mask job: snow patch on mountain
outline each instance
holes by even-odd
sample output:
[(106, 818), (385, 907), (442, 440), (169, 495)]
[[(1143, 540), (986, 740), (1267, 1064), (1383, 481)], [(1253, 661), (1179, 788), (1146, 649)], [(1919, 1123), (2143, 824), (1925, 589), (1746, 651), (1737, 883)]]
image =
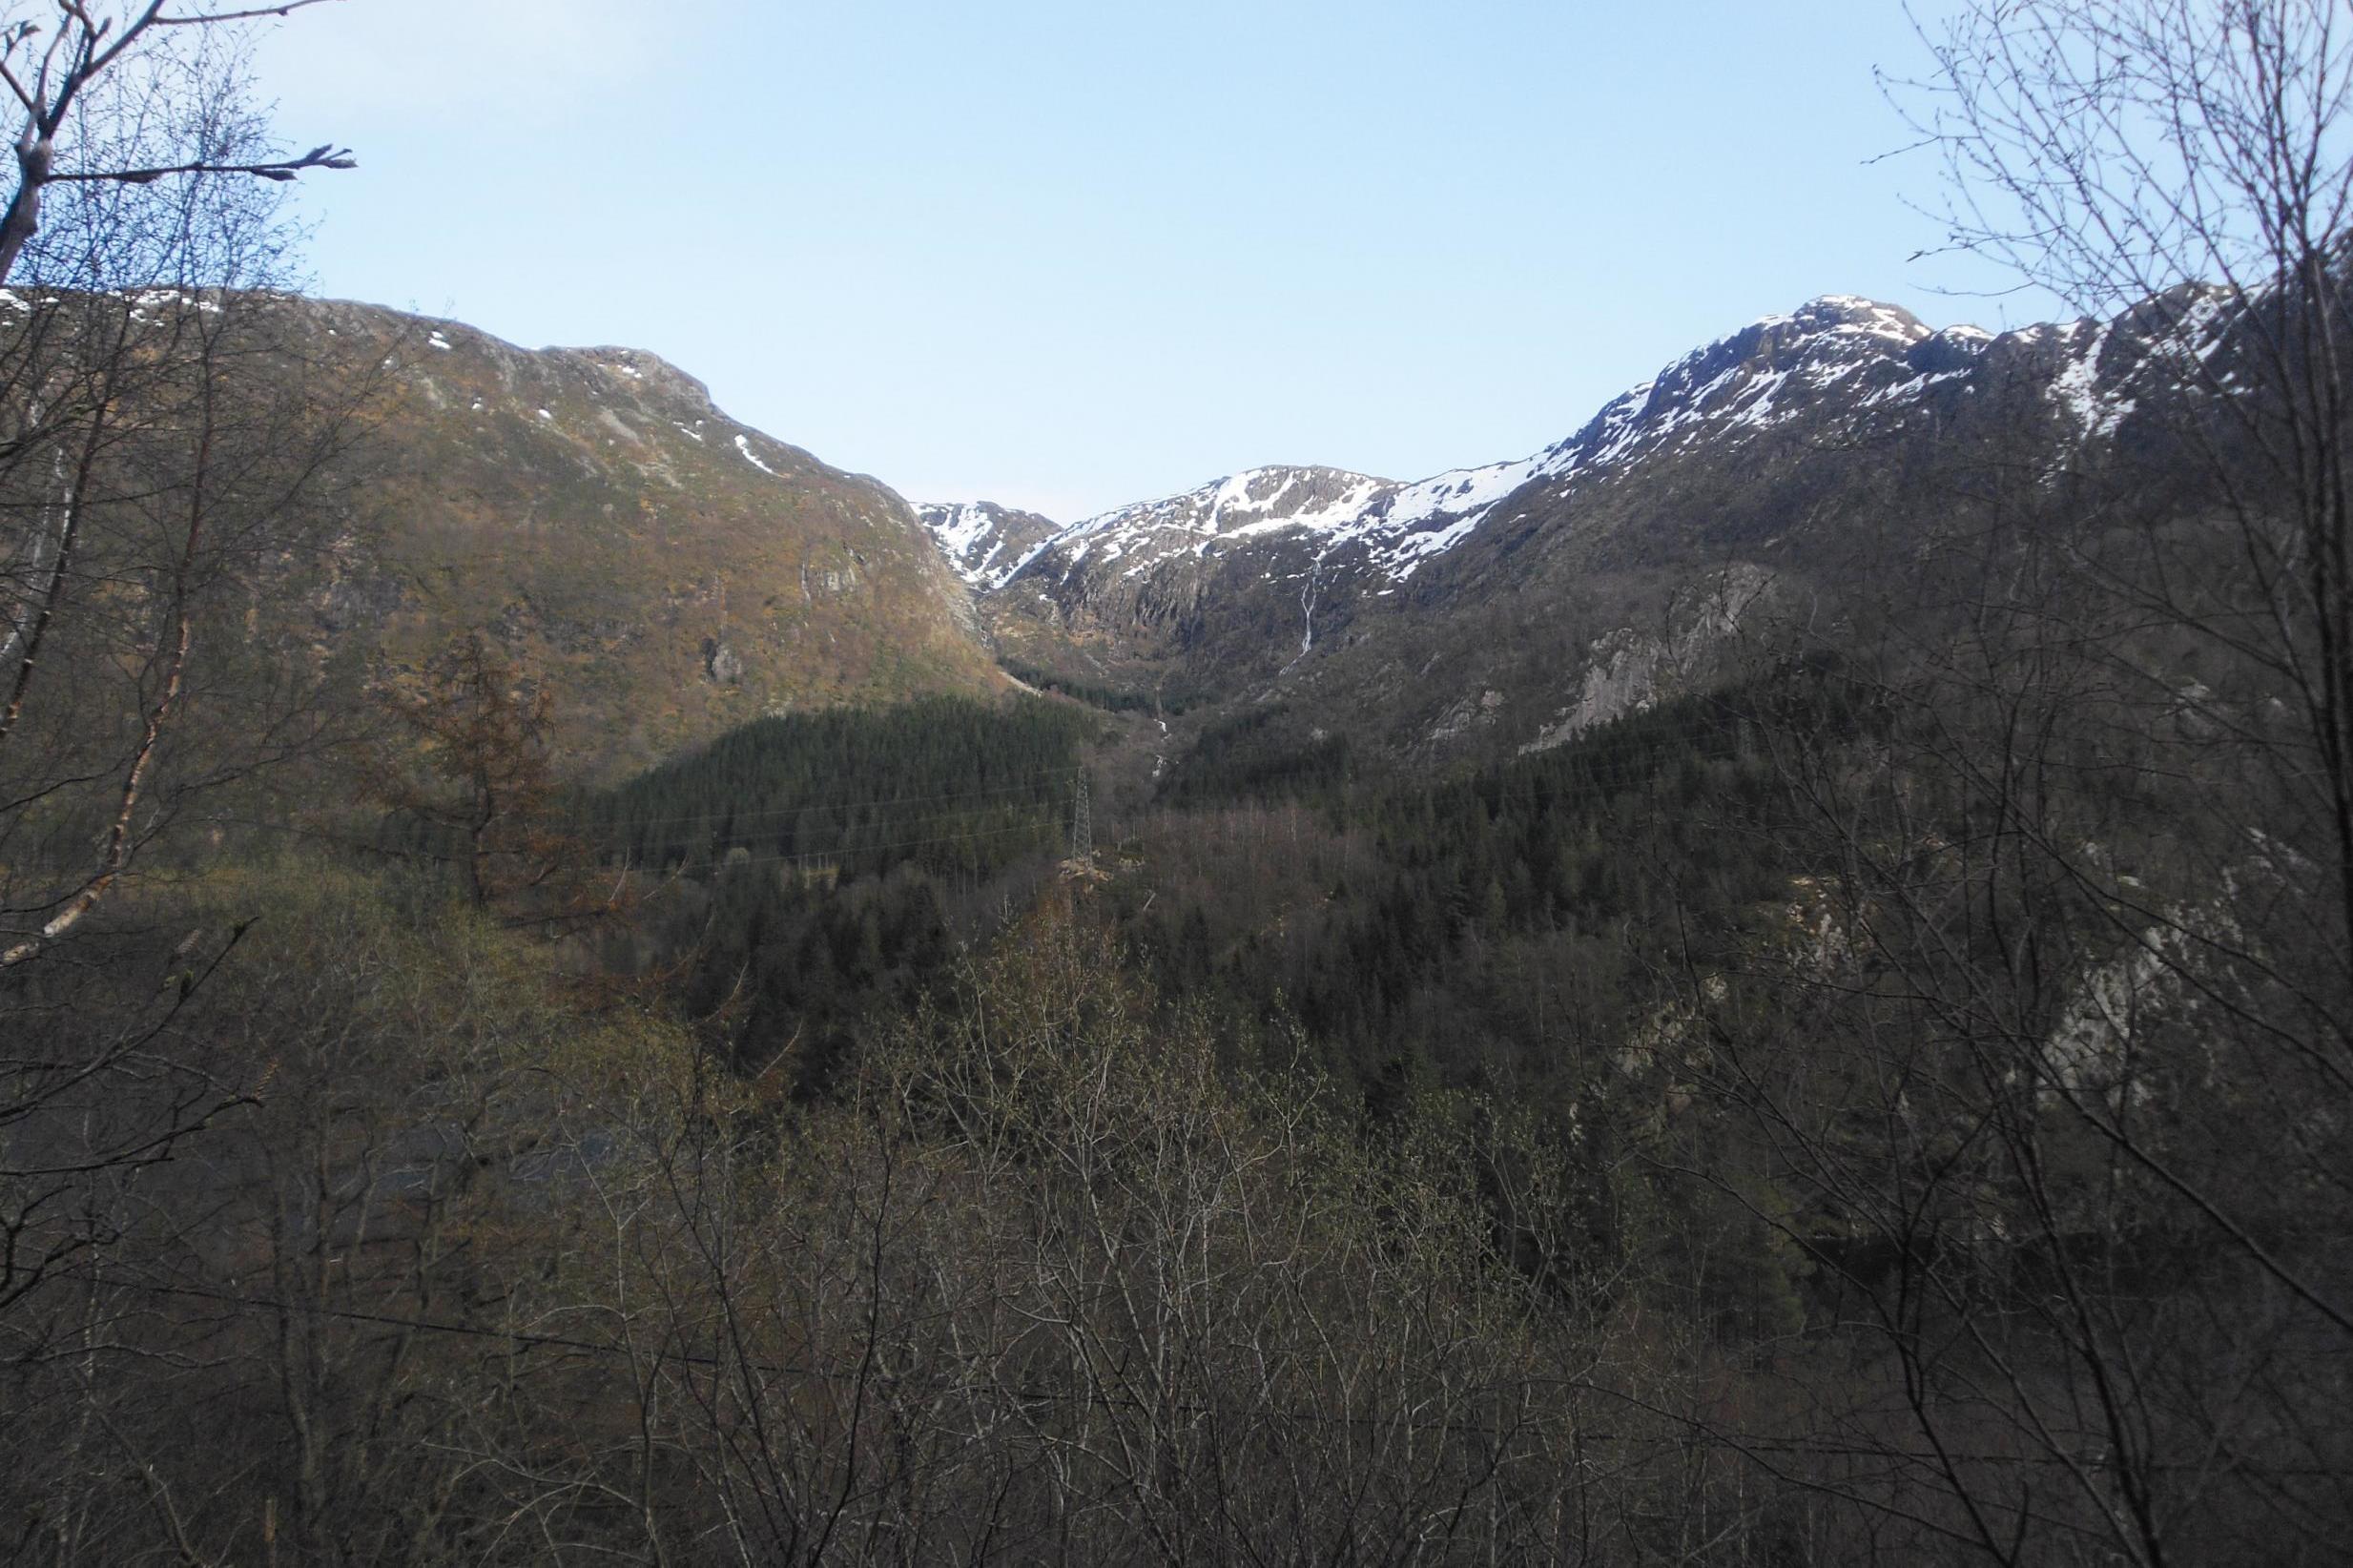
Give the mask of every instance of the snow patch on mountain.
[(749, 437), (743, 434), (737, 434), (734, 439), (734, 444), (740, 454), (752, 464), (762, 472), (774, 477), (777, 472), (759, 457), (752, 448)]
[(971, 588), (985, 592), (1002, 587), (1036, 551), (1036, 546), (1061, 532), (1061, 526), (1047, 518), (984, 502), (920, 503), (914, 510), (954, 571)]
[(918, 505), (918, 514), (958, 572), (969, 585), (981, 586), (988, 582), (988, 567), (1002, 550), (1003, 543), (998, 536), (996, 508), (981, 504), (949, 504)]
[(2136, 404), (2133, 399), (2116, 395), (2101, 382), (2100, 361), (2116, 333), (2115, 324), (2082, 320), (2036, 330), (2058, 340), (2065, 361), (2048, 389), (2049, 400), (2089, 440), (2111, 436)]

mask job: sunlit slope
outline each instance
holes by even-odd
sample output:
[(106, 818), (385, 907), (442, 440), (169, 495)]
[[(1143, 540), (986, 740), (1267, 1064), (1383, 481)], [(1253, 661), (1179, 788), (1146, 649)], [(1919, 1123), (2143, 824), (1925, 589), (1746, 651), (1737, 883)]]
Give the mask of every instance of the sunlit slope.
[(295, 302), (307, 340), (356, 382), (371, 382), (360, 429), (343, 460), (352, 527), (331, 582), (301, 608), (308, 633), (324, 644), (356, 637), (372, 646), (382, 675), (397, 680), (454, 634), (475, 629), (552, 689), (568, 756), (582, 773), (609, 775), (637, 768), (762, 714), (1001, 685), (973, 633), (966, 594), (897, 494), (727, 418), (700, 382), (650, 354), (621, 348), (522, 350), (477, 331), (361, 305)]

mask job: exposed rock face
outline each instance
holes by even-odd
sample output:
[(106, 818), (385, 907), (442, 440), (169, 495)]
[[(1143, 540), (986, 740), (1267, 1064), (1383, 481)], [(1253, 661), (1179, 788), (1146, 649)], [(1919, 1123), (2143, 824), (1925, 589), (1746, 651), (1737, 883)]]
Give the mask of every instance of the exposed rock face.
[(1670, 604), (1663, 635), (1620, 626), (1592, 640), (1584, 651), (1581, 678), (1575, 700), (1559, 710), (1550, 724), (1518, 749), (1524, 754), (1564, 744), (1587, 730), (1631, 713), (1646, 711), (1664, 699), (1706, 688), (1722, 674), (1712, 656), (1740, 630), (1744, 617), (1770, 603), (1775, 581), (1757, 566), (1738, 564), (1708, 575)]
[(743, 678), (744, 665), (739, 655), (724, 642), (715, 638), (706, 638), (703, 645), (705, 671), (711, 680), (722, 686), (736, 686)]

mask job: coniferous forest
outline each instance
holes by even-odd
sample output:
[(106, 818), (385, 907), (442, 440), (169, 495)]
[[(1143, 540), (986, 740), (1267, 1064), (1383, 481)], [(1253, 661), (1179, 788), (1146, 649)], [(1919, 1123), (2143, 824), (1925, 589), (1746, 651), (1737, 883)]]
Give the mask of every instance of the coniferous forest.
[[(1928, 126), (1982, 198), (1953, 219), (2057, 297), (2135, 301), (2124, 316), (2003, 338), (2007, 381), (1868, 439), (1826, 415), (1765, 457), (1656, 451), (1322, 611), (1334, 546), (1223, 601), (1213, 519), (1090, 600), (1084, 550), (1009, 578), (1012, 609), (931, 557), (915, 513), (879, 486), (780, 445), (614, 399), (676, 374), (520, 352), (302, 295), (290, 184), (365, 177), (341, 148), (278, 145), (226, 11), (17, 5), (0, 42), (24, 135), (0, 240), (0, 1563), (2329, 1564), (2353, 1551), (2353, 178), (2343, 8), (2322, 1), (1962, 5)], [(1946, 335), (1905, 338), (1857, 419), (1968, 369)], [(1699, 387), (1805, 369), (1779, 339), (1682, 364)], [(2108, 424), (2070, 424), (2063, 463), (2029, 442), (2101, 376), (2133, 393)], [(704, 572), (693, 517), (723, 554), (793, 546), (794, 572)], [(487, 522), (429, 499), (485, 449)], [(550, 540), (529, 498), (571, 497), (579, 536)], [(1512, 671), (1559, 666), (1540, 712)]]

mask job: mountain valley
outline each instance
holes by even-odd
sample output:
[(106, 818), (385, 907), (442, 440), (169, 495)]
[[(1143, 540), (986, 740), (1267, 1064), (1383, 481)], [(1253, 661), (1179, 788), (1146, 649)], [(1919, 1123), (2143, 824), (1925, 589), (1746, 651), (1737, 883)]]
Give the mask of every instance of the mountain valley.
[[(619, 8), (0, 0), (0, 76), (15, 151), (0, 229), (0, 1562), (427, 1568), (1336, 1564), (1413, 1568), (2335, 1568), (2353, 1531), (2353, 33), (2339, 0), (1954, 0), (1886, 27), (1637, 8)], [(1930, 270), (2077, 317), (1993, 333), (1834, 293), (1728, 330), (1598, 406), (1558, 407), (1563, 344), (1603, 357), (1903, 254), (1838, 114), (1859, 86), (1939, 176)], [(1047, 493), (1249, 445), (1294, 457), (1083, 517), (916, 496), (826, 461), (832, 444)], [(1379, 444), (1501, 425), (1542, 449), (1419, 478), (1323, 465), (1273, 440), (1350, 418)], [(461, 321), (313, 296), (310, 267), (350, 293), (444, 297), (537, 336), (702, 346), (525, 348)], [(731, 417), (694, 371), (793, 408), (814, 451)]]
[(393, 671), (413, 667), (450, 629), (478, 625), (560, 689), (567, 748), (599, 777), (649, 764), (757, 715), (940, 692), (1002, 691), (1022, 673), (1185, 713), (1175, 744), (1227, 712), (1273, 710), (1296, 739), (1344, 732), (1368, 766), (1426, 769), (1540, 748), (1727, 677), (1734, 631), (1844, 622), (1902, 599), (1901, 563), (1990, 508), (2045, 505), (2090, 472), (2150, 460), (2187, 366), (2203, 367), (2229, 332), (2219, 300), (2192, 293), (2104, 323), (1933, 331), (1897, 308), (1834, 295), (1755, 323), (1683, 357), (1539, 454), (1408, 484), (1316, 467), (1264, 467), (1068, 525), (984, 502), (920, 505), (727, 419), (689, 376), (632, 349), (520, 351), (461, 326), (348, 305), (298, 306), (304, 332), (329, 356), (382, 353), (380, 391), (350, 451), (351, 544), (300, 631), (319, 645), (357, 635)]

